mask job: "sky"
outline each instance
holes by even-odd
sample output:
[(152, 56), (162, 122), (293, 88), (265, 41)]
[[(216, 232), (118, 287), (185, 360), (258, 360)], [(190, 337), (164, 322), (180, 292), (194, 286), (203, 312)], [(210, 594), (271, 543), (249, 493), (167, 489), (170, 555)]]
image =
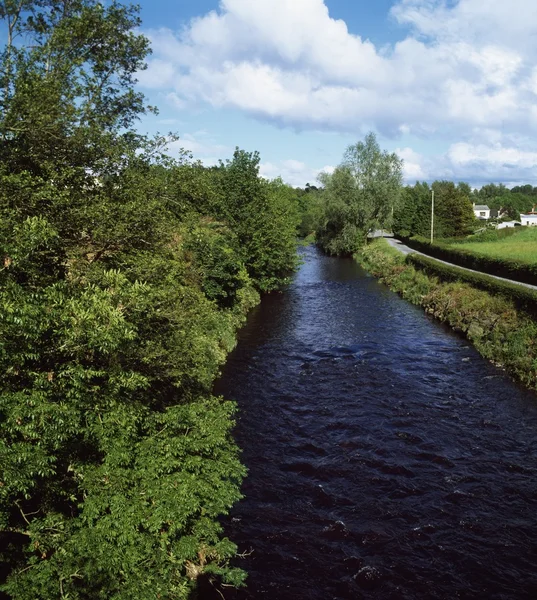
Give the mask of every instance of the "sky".
[(160, 113), (142, 118), (138, 128), (146, 134), (174, 132), (181, 138), (170, 146), (172, 154), (181, 146), (208, 165), (231, 157), (235, 147), (261, 153), (261, 174), (269, 179), (280, 176), (291, 185), (315, 184), (319, 172), (334, 170), (348, 146), (361, 140), (370, 131), (375, 132), (381, 148), (403, 157), (405, 183), (443, 179), (468, 182), (475, 188), (492, 181), (510, 186), (537, 182), (537, 0), (307, 0), (141, 0), (142, 31), (151, 41), (153, 51), (146, 70), (138, 73), (138, 86)]

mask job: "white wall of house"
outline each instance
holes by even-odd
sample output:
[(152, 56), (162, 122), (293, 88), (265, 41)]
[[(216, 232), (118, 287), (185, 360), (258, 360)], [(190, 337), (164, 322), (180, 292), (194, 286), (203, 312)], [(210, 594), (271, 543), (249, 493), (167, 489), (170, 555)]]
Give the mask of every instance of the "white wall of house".
[(520, 225), (520, 222), (516, 221), (505, 221), (507, 222), (502, 222), (497, 224), (496, 228), (498, 229), (511, 228), (515, 227), (516, 225)]
[(490, 217), (490, 208), (485, 206), (486, 207), (481, 207), (478, 205), (474, 205), (473, 209), (475, 214), (476, 218), (483, 220), (484, 219), (489, 219)]
[(531, 226), (537, 226), (537, 214), (521, 214), (520, 217), (522, 225)]

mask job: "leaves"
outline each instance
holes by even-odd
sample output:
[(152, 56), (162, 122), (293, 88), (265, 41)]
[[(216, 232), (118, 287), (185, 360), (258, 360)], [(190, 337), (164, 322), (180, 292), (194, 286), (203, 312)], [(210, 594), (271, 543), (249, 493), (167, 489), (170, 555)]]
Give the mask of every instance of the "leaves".
[(20, 4), (0, 1), (0, 23), (31, 44), (8, 44), (0, 57), (0, 361), (3, 374), (0, 399), (0, 539), (2, 570), (8, 577), (0, 589), (15, 600), (58, 599), (185, 599), (196, 586), (199, 575), (206, 573), (238, 586), (245, 574), (229, 565), (237, 547), (224, 537), (218, 520), (240, 497), (240, 483), (245, 474), (232, 433), (235, 405), (211, 394), (211, 389), (249, 309), (259, 301), (258, 290), (271, 290), (282, 284), (296, 263), (297, 194), (290, 187), (258, 177), (259, 155), (237, 150), (232, 160), (208, 170), (184, 153), (177, 161), (163, 155), (163, 139), (146, 140), (129, 128), (145, 107), (132, 83), (148, 52), (147, 40), (137, 33), (138, 9), (113, 2), (105, 6), (93, 0), (29, 0)]
[(324, 212), (317, 230), (317, 239), (322, 248), (330, 254), (351, 254), (357, 251), (365, 242), (368, 232), (375, 229), (391, 227), (393, 210), (399, 206), (402, 177), (402, 162), (395, 153), (389, 154), (381, 151), (374, 134), (370, 133), (366, 136), (365, 140), (347, 148), (342, 162), (335, 170), (333, 174), (322, 174), (320, 179), (325, 188), (323, 195), (325, 200)]

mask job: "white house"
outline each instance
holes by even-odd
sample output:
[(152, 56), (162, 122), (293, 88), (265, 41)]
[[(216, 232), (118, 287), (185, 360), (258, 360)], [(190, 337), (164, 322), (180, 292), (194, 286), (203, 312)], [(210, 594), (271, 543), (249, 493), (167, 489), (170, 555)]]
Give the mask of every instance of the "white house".
[(474, 213), (476, 217), (477, 218), (481, 220), (488, 220), (490, 217), (490, 208), (486, 205), (476, 205), (474, 202), (473, 207)]
[(527, 214), (522, 214), (521, 213), (520, 218), (522, 225), (528, 226), (532, 226), (537, 225), (537, 213), (529, 213)]

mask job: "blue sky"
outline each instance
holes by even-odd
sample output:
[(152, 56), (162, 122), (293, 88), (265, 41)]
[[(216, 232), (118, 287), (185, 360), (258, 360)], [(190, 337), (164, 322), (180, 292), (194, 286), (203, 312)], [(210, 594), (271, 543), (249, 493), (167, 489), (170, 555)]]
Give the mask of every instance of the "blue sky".
[(261, 172), (267, 177), (281, 176), (294, 186), (314, 182), (320, 170), (329, 170), (338, 164), (346, 147), (375, 130), (382, 148), (397, 152), (405, 161), (405, 181), (444, 179), (469, 181), (474, 187), (493, 180), (511, 185), (523, 182), (534, 183), (537, 175), (537, 52), (537, 1), (531, 0), (355, 0), (155, 0), (142, 2), (143, 31), (152, 41), (153, 53), (147, 70), (139, 74), (140, 88), (161, 113), (143, 120), (139, 129), (149, 133), (174, 131), (180, 135), (180, 145), (208, 164), (231, 155), (235, 146), (261, 152)]

